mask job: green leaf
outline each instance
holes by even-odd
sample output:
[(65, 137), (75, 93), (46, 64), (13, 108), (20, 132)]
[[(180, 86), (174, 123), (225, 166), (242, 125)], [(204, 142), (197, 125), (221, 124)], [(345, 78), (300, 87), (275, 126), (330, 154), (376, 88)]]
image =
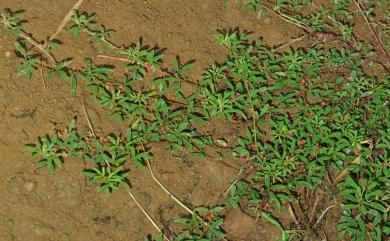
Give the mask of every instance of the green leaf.
[(278, 220), (268, 213), (267, 213), (263, 211), (261, 212), (261, 216), (265, 218), (268, 221), (277, 227), (281, 230), (284, 231), (283, 227), (281, 225)]
[(76, 74), (72, 73), (74, 74), (71, 74), (70, 78), (71, 88), (71, 92), (72, 96), (76, 96), (77, 83), (77, 79)]
[(352, 176), (348, 176), (345, 181), (345, 182), (355, 189), (356, 190), (358, 190), (358, 192), (361, 192), (361, 189), (359, 185), (357, 185), (357, 183), (350, 177)]
[(374, 202), (369, 202), (368, 204), (373, 208), (382, 212), (385, 212), (386, 210), (386, 209), (381, 203), (373, 201)]
[(23, 56), (26, 56), (26, 51), (24, 47), (18, 42), (20, 41), (15, 41), (15, 47), (18, 52)]

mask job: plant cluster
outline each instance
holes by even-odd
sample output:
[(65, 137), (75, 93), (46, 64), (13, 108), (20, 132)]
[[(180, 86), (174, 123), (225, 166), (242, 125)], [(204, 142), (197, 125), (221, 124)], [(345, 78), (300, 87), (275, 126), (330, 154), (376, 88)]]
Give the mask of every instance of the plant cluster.
[[(127, 63), (126, 67), (120, 71), (123, 77), (121, 81), (114, 77), (116, 69), (112, 66), (100, 65), (95, 65), (91, 59), (86, 59), (84, 66), (78, 69), (72, 67), (71, 59), (57, 61), (51, 53), (52, 49), (59, 49), (59, 45), (53, 42), (39, 43), (23, 30), (20, 15), (7, 10), (3, 14), (3, 22), (6, 28), (20, 37), (15, 43), (16, 53), (25, 61), (20, 64), (18, 73), (28, 80), (39, 70), (47, 74), (46, 79), (50, 80), (55, 76), (71, 82), (71, 93), (75, 96), (77, 92), (77, 82), (83, 81), (83, 85), (90, 91), (92, 97), (104, 107), (110, 109), (114, 119), (129, 126), (127, 132), (118, 136), (97, 136), (92, 128), (87, 132), (78, 132), (76, 128), (76, 119), (72, 120), (64, 132), (56, 131), (38, 139), (34, 145), (27, 145), (26, 149), (31, 155), (32, 160), (38, 159), (37, 167), (47, 167), (51, 173), (61, 168), (67, 158), (74, 158), (81, 159), (89, 167), (82, 172), (89, 180), (88, 184), (98, 184), (97, 191), (101, 191), (109, 195), (121, 186), (130, 192), (130, 182), (127, 178), (131, 163), (141, 169), (152, 160), (152, 153), (145, 147), (154, 142), (165, 143), (170, 150), (189, 154), (185, 157), (191, 159), (199, 155), (205, 156), (204, 147), (213, 144), (212, 138), (208, 135), (201, 134), (194, 126), (195, 122), (199, 123), (205, 121), (205, 117), (197, 112), (201, 105), (195, 103), (195, 97), (185, 97), (181, 92), (181, 80), (186, 81), (186, 75), (192, 67), (191, 63), (182, 64), (177, 58), (172, 64), (172, 69), (161, 70), (161, 55), (158, 50), (145, 48), (140, 42), (130, 46), (118, 47), (109, 41), (110, 32), (102, 26), (95, 30), (93, 16), (83, 13), (74, 12), (71, 20), (74, 24), (67, 30), (76, 38), (85, 33), (92, 40), (99, 42), (116, 57), (111, 57)], [(206, 209), (199, 208), (194, 211), (190, 210), (192, 221), (187, 222), (185, 217), (178, 220), (186, 223), (185, 227), (198, 226), (193, 229), (186, 229), (177, 236), (177, 240), (202, 240), (206, 238), (223, 240), (224, 235), (219, 227), (223, 222), (222, 218), (206, 220), (201, 217)], [(152, 86), (147, 89), (145, 87), (135, 88), (140, 81), (152, 80)], [(164, 94), (169, 88), (175, 93), (176, 99), (170, 99)], [(210, 209), (210, 215), (216, 214), (221, 208)], [(28, 43), (36, 47), (36, 49), (28, 47)]]
[[(207, 68), (199, 81), (191, 81), (187, 75), (193, 65), (175, 60), (170, 68), (162, 68), (163, 57), (160, 51), (142, 46), (141, 42), (128, 46), (117, 47), (109, 38), (113, 31), (100, 26), (96, 29), (93, 16), (83, 13), (74, 12), (72, 19), (73, 24), (68, 30), (75, 38), (84, 33), (92, 40), (101, 43), (111, 55), (101, 56), (128, 63), (121, 71), (111, 66), (93, 64), (92, 59), (86, 59), (83, 68), (72, 68), (70, 59), (56, 61), (51, 52), (60, 46), (53, 39), (40, 44), (22, 29), (20, 16), (8, 11), (3, 14), (3, 24), (20, 38), (15, 44), (16, 52), (24, 61), (19, 68), (19, 74), (29, 79), (38, 69), (45, 69), (48, 79), (57, 76), (71, 82), (72, 95), (77, 94), (77, 82), (81, 80), (96, 101), (111, 111), (113, 117), (127, 127), (127, 132), (117, 136), (98, 136), (92, 131), (81, 133), (76, 131), (76, 123), (73, 119), (64, 133), (56, 132), (41, 138), (35, 144), (26, 148), (39, 167), (47, 166), (51, 172), (61, 168), (65, 158), (78, 158), (86, 162), (89, 167), (84, 172), (91, 184), (98, 184), (98, 190), (110, 194), (121, 186), (130, 191), (130, 183), (127, 179), (130, 161), (142, 169), (153, 157), (151, 150), (147, 148), (152, 142), (160, 142), (173, 151), (185, 152), (192, 158), (198, 155), (212, 157), (204, 149), (208, 146), (223, 146), (225, 150), (244, 163), (239, 174), (228, 190), (224, 204), (215, 208), (199, 208), (189, 211), (190, 215), (176, 220), (186, 228), (176, 236), (176, 240), (225, 240), (225, 234), (221, 228), (223, 221), (223, 205), (227, 205), (248, 211), (255, 217), (262, 217), (281, 229), (281, 240), (290, 240), (300, 235), (298, 231), (285, 229), (273, 215), (273, 207), (280, 211), (284, 204), (298, 200), (305, 190), (337, 188), (343, 201), (340, 205), (343, 211), (339, 226), (341, 236), (348, 235), (353, 240), (363, 240), (367, 237), (378, 241), (390, 234), (389, 208), (390, 200), (390, 170), (389, 166), (390, 146), (390, 77), (386, 71), (383, 75), (370, 75), (365, 69), (375, 52), (360, 42), (351, 47), (352, 29), (348, 20), (353, 15), (347, 8), (352, 1), (337, 1), (331, 9), (319, 6), (317, 10), (301, 16), (302, 8), (314, 5), (313, 1), (278, 1), (272, 7), (263, 1), (251, 0), (246, 6), (261, 13), (271, 9), (294, 24), (302, 25), (307, 34), (332, 31), (344, 43), (336, 48), (320, 43), (308, 48), (281, 52), (267, 46), (259, 39), (251, 40), (248, 34), (235, 31), (215, 35), (215, 43), (230, 50), (225, 61)], [(237, 145), (215, 138), (204, 132), (198, 127), (217, 118), (234, 121), (247, 128), (247, 132), (237, 138)], [(193, 85), (192, 93), (185, 95), (180, 91), (183, 82)], [(373, 12), (368, 10), (363, 12), (370, 21)], [(119, 72), (122, 76), (121, 81), (113, 76)], [(163, 240), (162, 234), (156, 240)]]
[[(351, 46), (352, 26), (340, 19), (350, 19), (353, 15), (349, 10), (352, 1), (336, 1), (332, 8), (319, 7), (320, 11), (304, 16), (300, 14), (305, 6), (315, 6), (314, 1), (276, 1), (272, 11), (312, 32), (333, 32), (345, 42), (345, 46), (333, 48), (321, 44), (311, 48), (285, 51), (282, 55), (264, 47), (257, 42), (253, 44), (243, 41), (244, 35), (227, 35), (220, 41), (230, 48), (230, 54), (225, 64), (220, 67), (228, 69), (227, 75), (235, 84), (228, 83), (226, 91), (238, 91), (241, 98), (246, 80), (250, 90), (254, 91), (253, 97), (246, 97), (245, 103), (255, 102), (254, 107), (246, 107), (256, 112), (253, 116), (262, 116), (246, 136), (239, 138), (239, 146), (233, 149), (233, 152), (251, 162), (250, 177), (246, 176), (232, 187), (226, 203), (238, 207), (244, 196), (253, 211), (260, 213), (274, 204), (277, 209), (282, 208), (281, 201), (288, 202), (299, 197), (299, 190), (306, 189), (329, 188), (325, 181), (328, 174), (334, 174), (331, 185), (336, 185), (343, 200), (341, 207), (343, 211), (339, 226), (341, 236), (349, 235), (352, 240), (364, 240), (368, 237), (372, 240), (382, 240), (390, 233), (389, 210), (389, 156), (390, 146), (388, 141), (390, 126), (389, 106), (390, 86), (388, 71), (384, 65), (384, 74), (379, 75), (367, 74), (365, 70), (375, 52), (371, 50), (362, 48), (362, 42)], [(249, 9), (262, 11), (271, 8), (263, 1), (256, 0), (246, 4)], [(266, 130), (256, 130), (267, 122), (271, 127)], [(369, 20), (373, 20), (372, 11), (364, 12)], [(359, 8), (363, 7), (361, 2), (356, 2)], [(265, 116), (262, 107), (267, 109)], [(320, 21), (314, 21), (317, 16)]]

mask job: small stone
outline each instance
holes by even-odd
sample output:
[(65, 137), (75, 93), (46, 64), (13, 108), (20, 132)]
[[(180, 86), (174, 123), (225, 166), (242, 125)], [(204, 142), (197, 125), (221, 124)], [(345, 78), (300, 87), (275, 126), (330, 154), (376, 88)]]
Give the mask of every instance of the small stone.
[(7, 59), (8, 58), (11, 56), (11, 52), (10, 51), (6, 51), (4, 55)]
[(33, 182), (28, 182), (30, 181), (26, 182), (24, 185), (24, 188), (28, 191), (32, 191), (35, 186), (35, 183)]
[(263, 21), (264, 21), (264, 24), (270, 24), (271, 22), (271, 18), (267, 17), (265, 17)]

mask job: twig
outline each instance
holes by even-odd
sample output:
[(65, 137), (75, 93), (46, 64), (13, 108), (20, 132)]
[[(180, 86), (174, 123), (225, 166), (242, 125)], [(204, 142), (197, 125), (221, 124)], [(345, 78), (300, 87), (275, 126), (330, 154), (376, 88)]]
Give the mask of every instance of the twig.
[(386, 56), (387, 57), (389, 57), (383, 45), (383, 43), (379, 37), (378, 37), (373, 28), (370, 22), (367, 17), (364, 13), (363, 10), (360, 5), (356, 0), (353, 0), (355, 4), (358, 8), (360, 12), (363, 16), (367, 24), (368, 25), (371, 32), (377, 42), (378, 43), (381, 50)]
[(44, 90), (46, 93), (46, 86), (45, 79), (43, 73), (43, 69), (41, 66), (39, 69), (40, 71), (39, 72), (41, 77)]
[(96, 136), (96, 135), (94, 131), (93, 126), (91, 122), (86, 109), (84, 103), (82, 103), (82, 107), (84, 114), (85, 118), (87, 121), (90, 131), (95, 138)]
[(232, 183), (227, 189), (224, 193), (224, 196), (226, 196), (229, 192), (232, 187), (239, 181), (241, 176), (243, 173), (245, 169), (245, 165), (243, 165), (240, 170), (235, 179)]
[(127, 191), (130, 196), (136, 204), (138, 207), (142, 212), (148, 219), (159, 233), (161, 233), (165, 239), (165, 240), (170, 241), (165, 235), (155, 222), (151, 217), (140, 204), (135, 198), (130, 191)]
[(305, 32), (308, 32), (309, 30), (309, 28), (303, 25), (296, 20), (292, 18), (285, 14), (277, 12), (273, 8), (268, 6), (263, 3), (262, 2), (262, 6), (267, 9), (267, 10), (272, 12), (277, 16), (283, 20), (297, 26), (298, 27), (305, 30)]
[(286, 47), (291, 45), (296, 42), (301, 40), (308, 36), (309, 35), (301, 35), (301, 36), (291, 39), (283, 44), (276, 48), (275, 51), (277, 51), (277, 52)]
[[(350, 170), (350, 168), (345, 168), (336, 178), (334, 181), (334, 184), (337, 184)], [(360, 156), (358, 156), (355, 160), (350, 163), (352, 164), (359, 164), (360, 162)]]
[(115, 60), (116, 60), (124, 62), (131, 63), (134, 62), (126, 58), (117, 57), (113, 56), (103, 55), (97, 55), (98, 58), (105, 58)]
[[(155, 175), (148, 158), (144, 158), (145, 161), (152, 177), (155, 182), (162, 188), (164, 192), (178, 204), (183, 208), (189, 213), (192, 215), (194, 214), (194, 211), (189, 208), (167, 189), (158, 179)], [(145, 152), (145, 148), (143, 144), (144, 143), (140, 143), (141, 147)]]
[(300, 226), (295, 214), (293, 209), (290, 202), (289, 204), (288, 202), (288, 210), (290, 214), (290, 215), (292, 218), (294, 222), (298, 227)]
[(319, 201), (322, 195), (322, 191), (321, 193), (320, 191), (318, 195), (316, 195), (316, 198), (314, 202), (312, 210), (309, 215), (309, 222), (312, 222), (314, 217), (315, 212)]
[(301, 28), (308, 32), (309, 30), (310, 29), (306, 26), (302, 24), (296, 20), (285, 14), (276, 12), (275, 13), (279, 15), (280, 13), (280, 15), (284, 20)]
[(49, 39), (50, 41), (54, 39), (60, 32), (71, 18), (74, 10), (77, 10), (84, 0), (78, 0), (75, 4), (69, 11), (63, 20), (58, 27), (56, 31)]
[(318, 219), (313, 227), (314, 230), (316, 227), (327, 212), (332, 208), (336, 206), (337, 205), (333, 204), (331, 205), (325, 209)]
[[(202, 221), (205, 226), (210, 227), (210, 225), (206, 222), (196, 213), (191, 209), (188, 207), (175, 196), (161, 183), (155, 175), (150, 163), (150, 161), (148, 158), (144, 158), (144, 162), (145, 161), (147, 165), (151, 175), (154, 181), (162, 188), (165, 193), (179, 205), (186, 210), (189, 214), (194, 215), (198, 218), (198, 220)], [(143, 143), (141, 142), (140, 144), (143, 151), (145, 151), (145, 148)], [(226, 238), (222, 238), (223, 241), (227, 241)]]

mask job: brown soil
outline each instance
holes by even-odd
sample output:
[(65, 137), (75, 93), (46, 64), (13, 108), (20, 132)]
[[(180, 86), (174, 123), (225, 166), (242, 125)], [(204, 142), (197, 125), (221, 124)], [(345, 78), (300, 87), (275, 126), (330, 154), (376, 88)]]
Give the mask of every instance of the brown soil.
[[(38, 136), (43, 136), (54, 128), (63, 128), (74, 116), (79, 115), (79, 126), (87, 130), (87, 123), (83, 117), (81, 104), (85, 103), (97, 131), (101, 133), (120, 133), (121, 127), (108, 116), (110, 115), (79, 88), (77, 97), (70, 96), (69, 84), (60, 80), (46, 81), (46, 90), (37, 76), (30, 83), (15, 75), (20, 60), (13, 53), (15, 37), (1, 30), (0, 41), (0, 194), (0, 241), (44, 241), (48, 240), (75, 241), (144, 240), (148, 234), (156, 234), (155, 230), (124, 191), (115, 192), (110, 198), (95, 192), (94, 187), (85, 185), (85, 179), (80, 171), (83, 167), (81, 161), (67, 160), (62, 170), (51, 176), (46, 169), (38, 169), (23, 150), (24, 145), (35, 141)], [(214, 46), (212, 35), (223, 29), (237, 28), (253, 32), (255, 36), (261, 36), (268, 45), (272, 46), (281, 44), (298, 35), (299, 30), (271, 15), (255, 22), (255, 16), (235, 3), (225, 7), (222, 0), (199, 0), (195, 1), (167, 0), (85, 0), (79, 10), (97, 14), (97, 22), (117, 31), (113, 36), (113, 42), (126, 44), (135, 42), (142, 37), (144, 43), (165, 49), (165, 63), (170, 63), (177, 54), (184, 61), (195, 60), (195, 69), (190, 76), (197, 80), (204, 68), (224, 59), (225, 49)], [(154, 157), (153, 167), (162, 182), (175, 194), (192, 207), (200, 206), (211, 206), (217, 204), (237, 171), (209, 159), (196, 160), (191, 164), (172, 158), (171, 153), (158, 146), (153, 146)], [(24, 19), (29, 21), (24, 28), (38, 39), (44, 39), (52, 34), (74, 2), (62, 0), (1, 0), (0, 9), (25, 10)], [(175, 218), (184, 213), (151, 179), (148, 172), (134, 169), (130, 174), (134, 194), (157, 223), (169, 233)], [(75, 63), (81, 63), (84, 57), (89, 56), (93, 58), (99, 53), (98, 47), (82, 37), (75, 41), (63, 30), (58, 37), (63, 41), (62, 49), (58, 53), (57, 58), (74, 57)], [(253, 220), (256, 224), (246, 237), (240, 237), (240, 228), (230, 225), (237, 230), (231, 240), (275, 240), (279, 232), (274, 226), (262, 220), (258, 221)], [(279, 215), (284, 224), (293, 223), (287, 211)], [(216, 122), (215, 127), (222, 133), (229, 125)], [(246, 216), (243, 224), (252, 225)]]

